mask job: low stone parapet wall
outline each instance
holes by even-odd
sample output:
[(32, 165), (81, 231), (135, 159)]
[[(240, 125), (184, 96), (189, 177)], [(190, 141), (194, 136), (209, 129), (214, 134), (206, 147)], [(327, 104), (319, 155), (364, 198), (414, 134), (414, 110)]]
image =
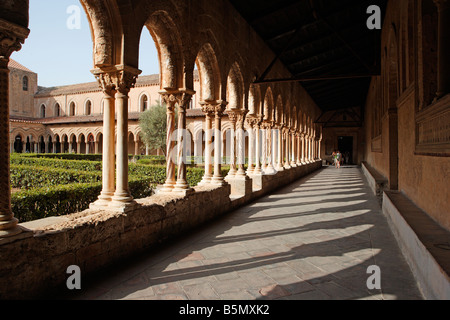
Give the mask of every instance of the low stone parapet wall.
[(375, 196), (377, 196), (380, 206), (381, 207), (382, 206), (383, 196), (383, 192), (387, 189), (388, 181), (385, 177), (384, 177), (366, 162), (363, 161), (361, 164), (362, 171), (368, 182), (368, 183), (372, 190)]
[(450, 232), (442, 227), (435, 221), (408, 199), (400, 192), (384, 191), (383, 212), (388, 219), (391, 228), (414, 275), (425, 298), (433, 300), (450, 300), (450, 245)]
[(67, 267), (74, 265), (79, 267), (83, 277), (126, 258), (141, 253), (204, 223), (220, 216), (321, 168), (322, 162), (318, 161), (280, 172), (274, 175), (262, 175), (262, 188), (242, 197), (230, 197), (231, 185), (216, 188), (195, 186), (195, 192), (184, 197), (175, 195), (158, 195), (138, 200), (139, 208), (126, 214), (95, 210), (89, 210), (63, 217), (54, 217), (20, 225), (24, 232), (13, 238), (0, 239), (0, 299), (33, 299), (62, 290), (67, 290), (66, 283), (69, 276)]

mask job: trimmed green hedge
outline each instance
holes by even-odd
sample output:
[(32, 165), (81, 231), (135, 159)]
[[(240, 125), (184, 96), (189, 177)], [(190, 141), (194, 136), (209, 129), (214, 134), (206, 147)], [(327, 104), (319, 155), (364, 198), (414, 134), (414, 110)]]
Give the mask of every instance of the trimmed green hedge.
[(88, 208), (90, 203), (94, 202), (98, 197), (102, 189), (102, 184), (102, 182), (90, 184), (76, 184), (60, 185), (23, 191), (12, 194), (11, 205), (15, 216), (21, 223), (53, 216), (58, 216), (72, 213), (82, 211)]
[[(101, 181), (96, 183), (70, 184), (53, 186), (22, 191), (12, 194), (11, 201), (12, 209), (16, 218), (22, 223), (53, 216), (60, 216), (82, 211), (89, 208), (89, 204), (95, 202), (100, 194), (102, 189)], [(129, 181), (129, 186), (131, 194), (135, 199), (144, 198), (152, 195), (154, 187), (151, 183), (149, 179), (139, 179), (132, 177)]]
[[(82, 211), (89, 208), (89, 204), (96, 201), (102, 189), (101, 176), (101, 162), (95, 161), (79, 161), (42, 158), (30, 155), (24, 156), (11, 156), (11, 185), (15, 188), (21, 188), (22, 190), (12, 194), (12, 208), (15, 215), (21, 222), (25, 222), (52, 216), (60, 216)], [(131, 196), (136, 199), (144, 198), (152, 195), (155, 187), (164, 183), (166, 179), (166, 165), (146, 165), (129, 163), (129, 184)], [(187, 168), (187, 181), (191, 186), (195, 186), (201, 181), (204, 174), (204, 168)], [(229, 170), (229, 166), (222, 166), (222, 175), (226, 176)]]
[[(31, 153), (29, 154), (23, 153), (21, 154), (17, 154), (21, 157), (41, 158), (52, 159), (73, 160), (79, 160), (98, 161), (102, 161), (102, 155), (100, 154), (54, 154), (50, 153), (42, 154), (35, 154)], [(11, 155), (16, 157), (16, 154)]]
[(13, 164), (10, 166), (11, 184), (12, 188), (29, 189), (76, 183), (86, 183), (101, 182), (101, 171), (84, 171), (64, 169), (57, 169), (49, 167), (43, 167), (23, 165), (17, 165)]
[(32, 157), (24, 157), (12, 156), (11, 159), (11, 165), (29, 165), (43, 167), (59, 168), (64, 169), (86, 171), (102, 171), (102, 161), (74, 160), (70, 160), (52, 159)]

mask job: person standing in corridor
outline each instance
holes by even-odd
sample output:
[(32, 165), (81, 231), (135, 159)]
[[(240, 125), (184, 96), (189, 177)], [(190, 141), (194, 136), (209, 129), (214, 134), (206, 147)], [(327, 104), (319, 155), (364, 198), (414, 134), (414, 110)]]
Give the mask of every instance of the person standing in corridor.
[(342, 156), (341, 152), (338, 150), (336, 154), (336, 160), (337, 168), (340, 168), (341, 164)]

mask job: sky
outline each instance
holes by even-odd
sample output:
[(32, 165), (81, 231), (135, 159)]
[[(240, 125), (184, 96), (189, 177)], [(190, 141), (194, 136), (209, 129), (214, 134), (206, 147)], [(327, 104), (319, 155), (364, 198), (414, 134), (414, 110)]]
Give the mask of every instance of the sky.
[[(90, 70), (93, 69), (92, 40), (90, 29), (86, 15), (79, 1), (75, 0), (30, 0), (30, 18), (29, 27), (31, 31), (21, 50), (12, 54), (11, 58), (38, 74), (38, 85), (45, 87), (61, 86), (96, 81)], [(155, 74), (159, 73), (158, 58), (155, 46), (149, 32), (145, 29), (142, 34), (140, 48), (140, 63), (139, 67), (142, 71), (142, 75)]]

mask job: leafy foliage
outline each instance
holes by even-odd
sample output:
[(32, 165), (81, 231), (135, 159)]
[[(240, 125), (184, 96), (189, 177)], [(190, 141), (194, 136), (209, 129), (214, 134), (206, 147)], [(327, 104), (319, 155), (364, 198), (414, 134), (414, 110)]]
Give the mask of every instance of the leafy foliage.
[[(101, 162), (95, 161), (80, 161), (40, 158), (27, 155), (11, 156), (11, 184), (13, 188), (20, 188), (21, 190), (12, 194), (11, 204), (14, 214), (21, 222), (25, 222), (52, 216), (60, 216), (82, 211), (88, 208), (90, 204), (96, 201), (102, 189), (101, 176)], [(151, 196), (156, 186), (164, 183), (166, 179), (166, 165), (148, 165), (129, 163), (129, 186), (131, 195), (136, 199), (144, 198)], [(202, 180), (204, 173), (204, 168), (193, 168), (187, 167), (187, 181), (191, 186), (195, 186)], [(152, 156), (140, 156), (139, 159), (161, 161), (164, 157)], [(222, 170), (223, 177), (228, 173), (229, 167), (223, 165)]]
[(160, 149), (164, 152), (166, 152), (166, 138), (167, 128), (166, 107), (158, 102), (152, 106), (146, 111), (142, 114), (139, 120), (139, 124), (141, 128), (141, 137), (144, 144), (150, 148), (155, 150)]

